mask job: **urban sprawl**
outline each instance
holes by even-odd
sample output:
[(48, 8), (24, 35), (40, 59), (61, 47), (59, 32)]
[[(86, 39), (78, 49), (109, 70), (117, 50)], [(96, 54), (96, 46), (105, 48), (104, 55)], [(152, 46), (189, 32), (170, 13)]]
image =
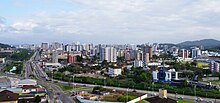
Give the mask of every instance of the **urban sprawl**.
[(155, 43), (151, 44), (149, 43), (137, 45), (129, 44), (121, 45), (92, 44), (84, 44), (77, 42), (67, 44), (56, 42), (51, 43), (30, 44), (8, 46), (0, 48), (0, 103), (82, 103), (137, 103), (191, 103), (195, 102), (204, 103), (220, 103), (220, 72), (220, 52), (207, 49), (202, 46), (195, 46), (184, 48), (177, 45)]

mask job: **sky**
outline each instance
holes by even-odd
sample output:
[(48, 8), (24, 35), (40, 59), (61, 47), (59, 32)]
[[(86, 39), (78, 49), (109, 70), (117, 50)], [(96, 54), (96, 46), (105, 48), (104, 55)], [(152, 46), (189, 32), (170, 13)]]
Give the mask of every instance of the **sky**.
[(10, 44), (20, 44), (48, 42), (58, 42), (69, 43), (78, 41), (84, 43), (122, 44), (130, 43), (133, 44), (161, 42), (164, 43), (178, 43), (189, 40), (212, 39), (220, 40), (220, 0), (0, 0), (0, 42)]

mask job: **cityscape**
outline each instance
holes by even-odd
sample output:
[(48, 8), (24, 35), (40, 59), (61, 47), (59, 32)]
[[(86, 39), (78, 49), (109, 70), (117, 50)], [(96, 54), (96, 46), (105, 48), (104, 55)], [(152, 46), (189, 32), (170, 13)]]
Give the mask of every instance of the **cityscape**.
[(167, 0), (166, 2), (162, 0), (98, 0), (47, 0), (43, 1), (31, 0), (10, 0), (6, 1), (1, 1), (0, 6), (1, 13), (0, 14), (0, 103), (220, 103), (220, 54), (219, 17), (220, 10), (218, 6), (220, 1), (216, 0), (205, 0), (189, 1)]
[[(5, 44), (1, 44), (1, 69), (1, 93), (7, 96), (1, 100), (4, 101), (10, 100), (10, 102), (37, 102), (35, 101), (43, 102), (70, 103), (74, 102), (91, 103), (101, 102), (106, 103), (123, 102), (132, 103), (141, 102), (154, 103), (157, 101), (172, 103), (176, 103), (179, 101), (184, 103), (197, 102), (201, 102), (218, 103), (220, 96), (219, 90), (220, 88), (219, 72), (220, 65), (219, 50), (200, 45), (191, 47), (190, 44), (184, 47), (183, 44), (165, 44), (159, 43), (134, 45), (130, 44), (121, 45), (91, 44), (86, 44), (78, 42), (74, 42), (70, 44), (65, 44), (57, 42), (49, 43), (34, 44), (16, 45), (12, 46)], [(196, 41), (194, 42), (216, 41), (212, 39), (205, 39), (207, 40)]]

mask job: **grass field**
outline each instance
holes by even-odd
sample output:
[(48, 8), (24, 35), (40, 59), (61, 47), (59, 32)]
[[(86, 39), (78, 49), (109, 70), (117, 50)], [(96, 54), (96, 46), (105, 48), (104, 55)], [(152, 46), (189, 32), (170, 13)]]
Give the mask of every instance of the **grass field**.
[(93, 88), (81, 87), (76, 87), (76, 90), (87, 91), (88, 92), (92, 92)]
[(208, 67), (208, 63), (206, 62), (197, 62), (197, 67), (201, 68)]
[[(73, 90), (73, 86), (71, 86), (63, 84), (55, 84), (58, 86), (66, 93), (71, 92)], [(76, 87), (75, 89), (78, 91), (83, 91), (92, 92), (93, 88), (81, 87)]]
[(212, 80), (207, 82), (211, 82), (212, 84), (216, 84), (220, 85), (220, 80)]
[(178, 100), (178, 103), (194, 103), (194, 101), (186, 100)]
[(62, 84), (55, 84), (58, 86), (66, 93), (67, 93), (73, 90), (73, 86), (66, 85)]
[[(112, 94), (104, 96), (102, 100), (101, 101), (115, 102), (125, 102), (127, 99), (127, 95), (125, 94)], [(138, 97), (130, 94), (128, 94), (128, 100), (132, 100), (136, 98)], [(143, 101), (139, 101), (141, 102), (137, 102), (139, 103), (143, 103)]]

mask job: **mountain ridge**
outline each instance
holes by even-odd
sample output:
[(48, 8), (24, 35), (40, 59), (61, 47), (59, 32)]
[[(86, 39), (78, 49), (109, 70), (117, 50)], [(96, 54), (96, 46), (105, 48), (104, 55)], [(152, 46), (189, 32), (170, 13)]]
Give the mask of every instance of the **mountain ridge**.
[(5, 48), (12, 47), (10, 45), (6, 44), (0, 43), (0, 48)]
[(199, 47), (197, 46), (202, 46), (206, 49), (218, 47), (220, 46), (220, 41), (215, 39), (202, 39), (202, 40), (188, 41), (182, 42), (178, 44), (177, 45), (182, 48), (189, 48), (194, 46)]

